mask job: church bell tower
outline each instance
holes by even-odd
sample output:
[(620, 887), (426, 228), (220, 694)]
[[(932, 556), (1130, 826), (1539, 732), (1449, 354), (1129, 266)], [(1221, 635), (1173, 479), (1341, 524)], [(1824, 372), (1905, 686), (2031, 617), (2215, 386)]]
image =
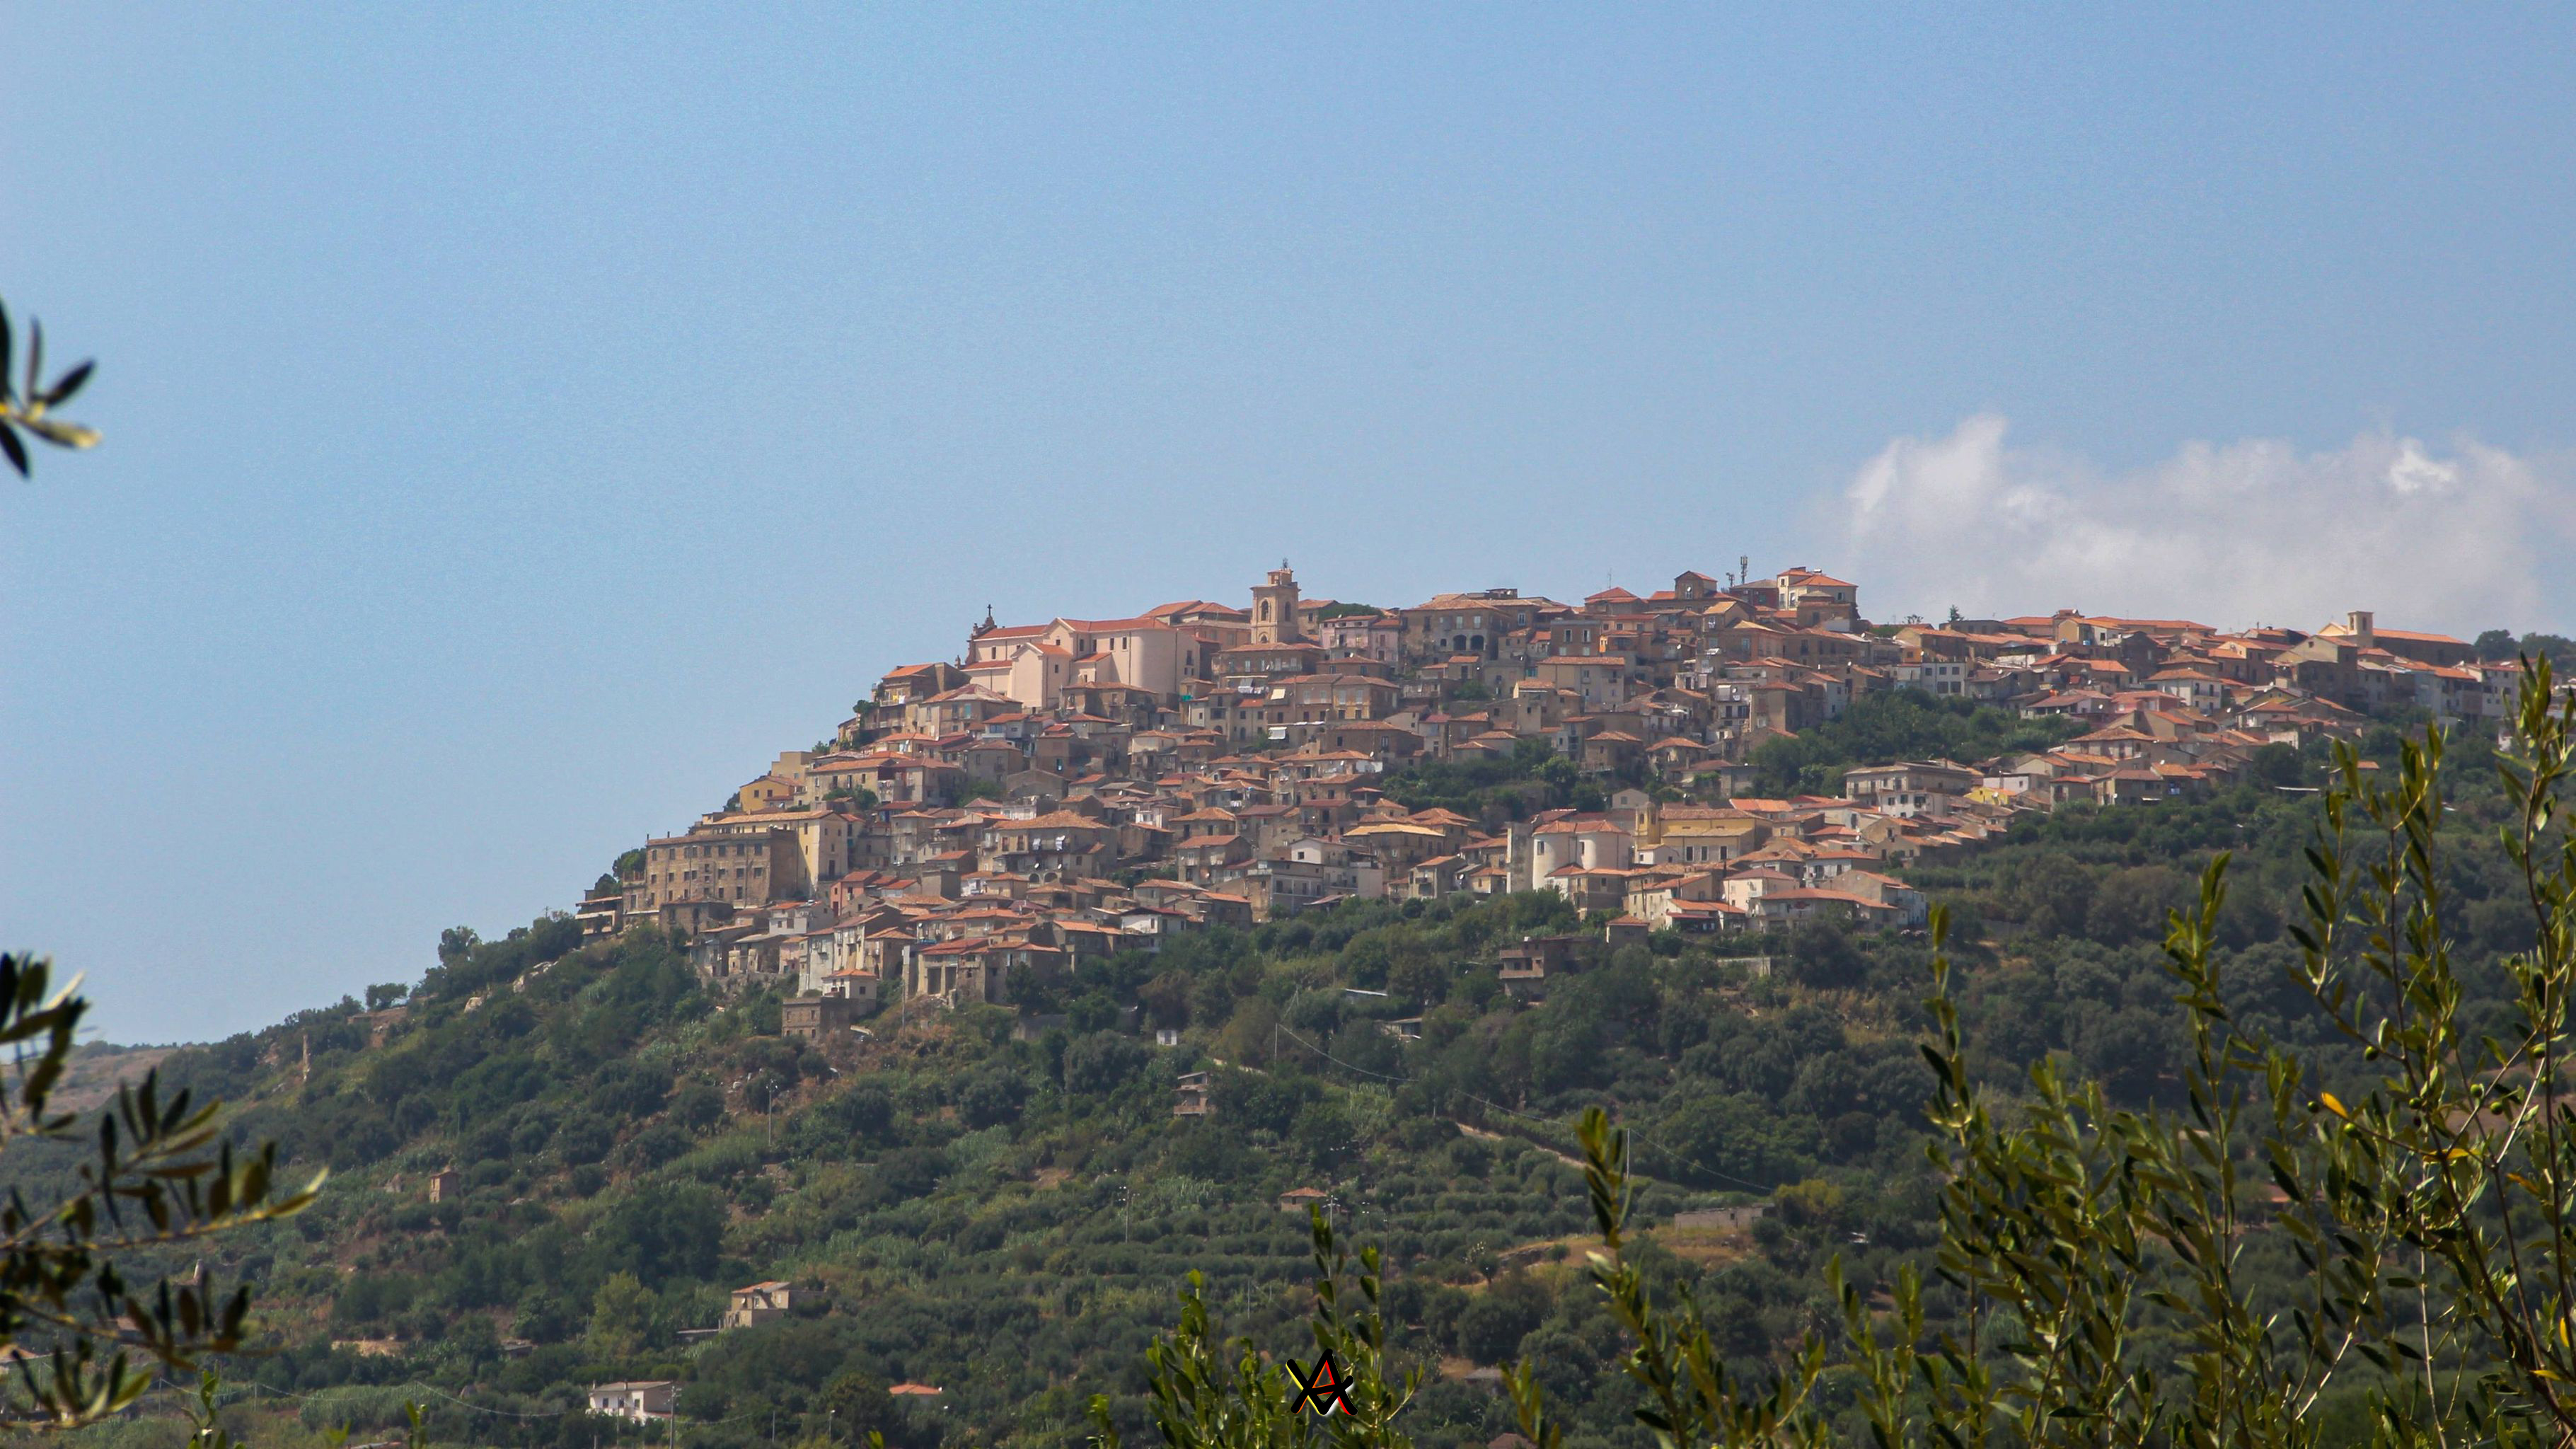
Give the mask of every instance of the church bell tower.
[(1281, 566), (1268, 573), (1266, 583), (1253, 589), (1250, 642), (1259, 645), (1301, 642), (1303, 636), (1298, 621), (1299, 588), (1285, 559)]

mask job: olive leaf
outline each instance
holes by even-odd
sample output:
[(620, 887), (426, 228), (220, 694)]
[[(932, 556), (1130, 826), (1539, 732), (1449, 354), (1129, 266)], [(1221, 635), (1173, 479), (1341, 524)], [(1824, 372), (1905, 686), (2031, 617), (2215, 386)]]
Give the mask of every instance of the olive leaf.
[(30, 318), (28, 353), (22, 386), (11, 383), (14, 337), (5, 305), (0, 305), (0, 455), (23, 477), (31, 476), (30, 458), (21, 431), (63, 449), (80, 450), (95, 446), (101, 438), (97, 430), (49, 415), (50, 411), (74, 397), (93, 375), (95, 363), (86, 359), (47, 383), (43, 371), (43, 337), (41, 324)]

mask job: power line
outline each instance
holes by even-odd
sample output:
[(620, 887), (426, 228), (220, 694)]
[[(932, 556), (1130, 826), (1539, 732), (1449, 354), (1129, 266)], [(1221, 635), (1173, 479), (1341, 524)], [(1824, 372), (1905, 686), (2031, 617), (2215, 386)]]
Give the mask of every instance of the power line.
[[(542, 1413), (523, 1413), (478, 1405), (430, 1385), (414, 1384), (403, 1387), (417, 1387), (462, 1406), (485, 1413), (522, 1419), (535, 1419), (558, 1418), (578, 1411), (570, 1408)], [(586, 1406), (577, 1412), (588, 1412)]]
[[(1681, 1163), (1749, 1190), (1768, 1195), (1774, 1188), (1707, 1166), (1696, 1158), (1665, 1146), (1634, 1126), (1622, 1123), (1621, 1127), (1636, 1141)], [(1414, 1079), (1394, 1076), (1342, 1061), (1320, 1046), (1281, 1024), (1275, 1024), (1273, 1030), (1306, 1047), (1328, 1062), (1354, 1072), (1399, 1084), (1406, 1084)], [(1564, 1125), (1556, 1119), (1523, 1112), (1461, 1090), (1459, 1096), (1507, 1115), (1556, 1127)]]
[[(588, 1412), (587, 1405), (540, 1413), (525, 1413), (476, 1404), (437, 1387), (416, 1381), (393, 1385), (345, 1385), (300, 1393), (279, 1389), (253, 1381), (221, 1385), (223, 1390), (256, 1390), (289, 1399), (308, 1401), (342, 1389), (356, 1389), (396, 1391), (421, 1390), (477, 1412), (521, 1419), (547, 1419)], [(716, 1420), (693, 1421), (709, 1427), (730, 1423), (756, 1416), (762, 1410), (748, 1410)], [(163, 1383), (176, 1392), (190, 1392), (186, 1387), (164, 1378)]]
[[(1399, 1084), (1411, 1083), (1412, 1078), (1392, 1076), (1340, 1060), (1321, 1047), (1281, 1025), (1274, 1027), (1276, 1031), (1301, 1044), (1327, 1061), (1344, 1069)], [(1470, 1092), (1458, 1090), (1457, 1095), (1507, 1115), (1552, 1126), (1562, 1126), (1556, 1119), (1528, 1113), (1496, 1103)]]
[(1665, 1146), (1640, 1129), (1622, 1124), (1634, 1140), (1709, 1175), (1721, 1178), (1750, 1191), (1767, 1195), (1776, 1189), (1776, 1185), (1766, 1186), (1709, 1166), (1695, 1157)]
[[(523, 1419), (555, 1418), (588, 1410), (571, 1408), (537, 1413), (519, 1412), (477, 1404), (431, 1385), (416, 1381), (400, 1384), (378, 1385), (345, 1385), (301, 1393), (280, 1389), (254, 1381), (220, 1385), (220, 1390), (255, 1390), (288, 1399), (308, 1401), (342, 1389), (353, 1389), (392, 1392), (422, 1391), (481, 1413)], [(164, 1378), (163, 1383), (176, 1392), (190, 1392), (186, 1387)]]

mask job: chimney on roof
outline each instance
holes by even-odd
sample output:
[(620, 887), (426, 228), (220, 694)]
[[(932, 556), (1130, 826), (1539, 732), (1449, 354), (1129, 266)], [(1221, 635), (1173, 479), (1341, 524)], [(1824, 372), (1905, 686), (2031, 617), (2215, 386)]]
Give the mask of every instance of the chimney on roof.
[(2357, 647), (2367, 648), (2375, 646), (2374, 615), (2371, 611), (2355, 610), (2348, 613), (2347, 624), (2352, 643)]

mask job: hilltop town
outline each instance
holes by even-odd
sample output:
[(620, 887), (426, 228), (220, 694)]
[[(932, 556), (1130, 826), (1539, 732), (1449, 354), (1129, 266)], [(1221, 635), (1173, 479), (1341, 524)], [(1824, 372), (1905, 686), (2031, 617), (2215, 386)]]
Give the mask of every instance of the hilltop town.
[[(1614, 586), (1571, 605), (1498, 587), (1387, 609), (1307, 598), (1284, 562), (1239, 605), (1187, 599), (1124, 618), (974, 625), (957, 659), (889, 671), (824, 748), (786, 751), (714, 813), (626, 854), (577, 911), (585, 935), (658, 925), (719, 989), (768, 988), (787, 996), (786, 1031), (807, 1040), (896, 999), (908, 1010), (1013, 1002), (1013, 983), (1213, 926), (1247, 926), (1338, 901), (1557, 892), (1611, 938), (1769, 930), (1832, 913), (1869, 927), (1913, 926), (1927, 908), (1902, 875), (1913, 863), (1993, 840), (2016, 815), (2079, 803), (2128, 809), (2203, 793), (2243, 775), (2266, 747), (2350, 736), (2394, 709), (2453, 721), (2498, 719), (2520, 672), (2451, 636), (2380, 628), (2366, 611), (2308, 632), (2080, 614), (1872, 624), (1854, 583), (1800, 566), (1764, 578), (1687, 572), (1645, 597)], [(1994, 758), (1880, 760), (1842, 771), (1838, 795), (1752, 795), (1761, 746), (1831, 721), (1879, 692), (1910, 690), (2059, 723), (2062, 744)], [(1545, 768), (1590, 784), (1590, 810), (1406, 809), (1388, 786), (1405, 772), (1443, 764), (1498, 781)], [(1536, 992), (1547, 965), (1537, 958), (1503, 964)]]
[[(2576, 356), (2555, 248), (2576, 208), (2575, 14), (2399, 6), (1890, 16), (1797, 8), (869, 6), (176, 7), (185, 44), (153, 8), (19, 7), (6, 111), (43, 139), (0, 266), (1, 698), (0, 1449), (1991, 1449), (2084, 1441), (2271, 1449), (2576, 1445)], [(212, 842), (166, 873), (104, 798), (148, 800), (149, 839)]]
[[(2164, 927), (2217, 846), (2237, 857), (2214, 929), (2250, 981), (2295, 968), (2290, 911), (2329, 740), (2384, 769), (2415, 725), (2451, 721), (2463, 750), (2497, 734), (2522, 682), (2508, 642), (2381, 629), (2366, 612), (2305, 632), (2079, 614), (1875, 624), (1855, 583), (1803, 568), (1561, 602), (1493, 588), (1393, 610), (1306, 598), (1285, 564), (1236, 604), (1185, 600), (1122, 619), (973, 624), (953, 661), (893, 668), (816, 748), (784, 751), (708, 815), (626, 852), (580, 904), (490, 940), (452, 929), (424, 977), (165, 1058), (168, 1081), (243, 1105), (238, 1130), (336, 1173), (320, 1203), (213, 1265), (262, 1282), (281, 1350), (248, 1370), (310, 1429), (404, 1423), (404, 1384), (437, 1383), (451, 1439), (546, 1447), (567, 1427), (757, 1449), (773, 1417), (808, 1443), (846, 1417), (897, 1444), (1058, 1442), (1095, 1391), (1145, 1433), (1132, 1367), (1187, 1273), (1257, 1342), (1295, 1344), (1311, 1290), (1313, 1213), (1385, 1254), (1388, 1323), (1426, 1370), (1417, 1443), (1468, 1449), (1512, 1432), (1506, 1367), (1527, 1357), (1574, 1383), (1617, 1383), (1622, 1350), (1576, 1262), (1588, 1221), (1572, 1120), (1597, 1106), (1632, 1137), (1656, 1204), (1647, 1231), (1744, 1356), (1792, 1344), (1835, 1301), (1800, 1287), (1829, 1253), (1881, 1285), (1932, 1243), (1921, 1131), (1928, 896), (1953, 910), (1959, 1029), (1998, 1081), (2059, 1056), (2125, 1107), (2171, 1099), (2193, 1050), (2174, 1024)], [(2524, 888), (2494, 834), (2505, 804), (2491, 786), (2454, 804), (2469, 949), (2516, 949), (2498, 910)], [(1606, 1393), (1575, 1408), (1596, 1443), (1633, 1422)], [(2253, 994), (2236, 1021), (2280, 1033), (2279, 997)], [(69, 1151), (20, 1173), (75, 1173)]]

